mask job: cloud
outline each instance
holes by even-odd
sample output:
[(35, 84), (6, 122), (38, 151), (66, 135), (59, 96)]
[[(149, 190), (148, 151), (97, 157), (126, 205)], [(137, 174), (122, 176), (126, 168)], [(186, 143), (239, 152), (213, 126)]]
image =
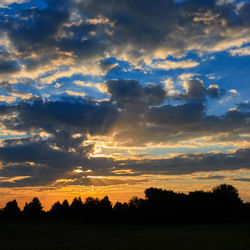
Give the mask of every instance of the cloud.
[(122, 162), (125, 169), (129, 169), (139, 174), (151, 174), (174, 175), (178, 175), (194, 173), (201, 172), (206, 172), (219, 171), (230, 170), (249, 169), (249, 149), (241, 149), (233, 153), (226, 154), (224, 153), (215, 153), (193, 154), (184, 154), (174, 157), (168, 159), (150, 160), (144, 160), (138, 161), (134, 160)]
[(15, 73), (19, 71), (20, 71), (20, 67), (16, 60), (11, 59), (11, 57), (8, 53), (0, 52), (0, 74), (4, 74), (5, 75)]
[(185, 124), (193, 123), (194, 124), (202, 120), (202, 116), (204, 115), (204, 107), (202, 104), (198, 103), (186, 103), (188, 104), (184, 104), (176, 106), (166, 105), (159, 107), (155, 107), (151, 108), (148, 114), (147, 120), (152, 122), (156, 124), (165, 124), (169, 126), (182, 126), (182, 125), (185, 120)]
[(84, 81), (79, 80), (75, 80), (73, 83), (79, 86), (84, 87), (90, 88), (94, 88), (101, 92), (102, 93), (108, 93), (107, 86), (105, 84), (101, 83), (86, 82)]
[[(181, 92), (173, 96), (169, 96), (164, 89), (164, 85), (148, 84), (142, 86), (137, 80), (129, 80), (121, 79), (119, 80), (110, 80), (105, 83), (110, 99), (103, 101), (98, 101), (84, 97), (76, 96), (70, 96), (58, 97), (54, 100), (44, 100), (40, 98), (36, 98), (29, 100), (24, 100), (11, 105), (0, 105), (0, 113), (2, 116), (2, 128), (15, 131), (25, 132), (28, 134), (39, 134), (43, 132), (51, 134), (55, 137), (58, 131), (66, 131), (69, 135), (79, 133), (85, 135), (110, 137), (109, 144), (124, 146), (146, 146), (151, 143), (156, 144), (174, 144), (202, 137), (208, 137), (205, 143), (209, 143), (211, 136), (215, 139), (224, 143), (231, 141), (237, 142), (242, 140), (241, 134), (247, 134), (249, 131), (249, 125), (248, 120), (250, 116), (248, 112), (232, 109), (222, 116), (207, 115), (205, 98), (208, 96), (219, 99), (223, 92), (216, 84), (206, 88), (201, 80), (197, 79), (185, 83), (186, 92)], [(177, 104), (165, 104), (176, 100), (181, 102)], [(243, 139), (247, 142), (247, 137)], [(75, 93), (68, 92), (70, 95)]]
[[(96, 159), (87, 159), (84, 155), (80, 156), (79, 154), (71, 152), (64, 152), (47, 148), (45, 143), (32, 143), (24, 146), (17, 145), (0, 150), (0, 156), (3, 163), (0, 173), (3, 178), (0, 181), (0, 187), (44, 186), (49, 185), (55, 186), (80, 185), (89, 186), (87, 185), (101, 186), (125, 184), (136, 184), (140, 182), (147, 182), (146, 175), (184, 175), (194, 173), (218, 172), (229, 170), (249, 169), (249, 149), (240, 149), (233, 153), (227, 153), (181, 154), (181, 155), (166, 159), (150, 160), (131, 160), (115, 161), (102, 158)], [(198, 179), (207, 180), (219, 180), (224, 178), (224, 176), (212, 174), (206, 177), (198, 177)], [(86, 171), (78, 172), (74, 172), (78, 165), (91, 170), (91, 177)], [(249, 181), (248, 178), (234, 178), (235, 181)], [(11, 158), (11, 152), (21, 152)], [(44, 149), (44, 153), (39, 150)], [(119, 171), (119, 176), (115, 173)], [(34, 155), (30, 156), (31, 151)], [(132, 178), (137, 176), (141, 178)], [(34, 162), (26, 162), (30, 160)]]
[(67, 175), (68, 172), (73, 170), (77, 165), (83, 164), (84, 160), (86, 161), (86, 155), (82, 155), (75, 153), (67, 151), (53, 149), (48, 141), (30, 139), (25, 141), (23, 140), (15, 140), (16, 144), (15, 145), (13, 139), (10, 144), (5, 145), (5, 147), (0, 148), (0, 158), (3, 163), (3, 167), (0, 171), (1, 176), (9, 177), (20, 176), (26, 175), (31, 177), (22, 179), (15, 182), (4, 182), (0, 183), (0, 186), (4, 187), (19, 186), (34, 186), (47, 185), (53, 183), (57, 178), (61, 178)]
[[(219, 89), (218, 85), (211, 85), (207, 88), (204, 86), (203, 81), (197, 78), (196, 79), (192, 79), (187, 81), (184, 81), (183, 86), (186, 92), (185, 93), (179, 92), (171, 94), (171, 92), (169, 96), (170, 99), (180, 100), (193, 101), (198, 101), (202, 102), (206, 100), (206, 96), (209, 96), (210, 98), (219, 99), (225, 95), (226, 91), (223, 89)], [(231, 93), (230, 90), (229, 93)]]
[[(212, 136), (217, 138), (218, 142), (225, 142), (229, 139), (237, 141), (243, 133), (250, 133), (248, 120), (250, 116), (248, 112), (241, 112), (237, 110), (228, 111), (224, 116), (210, 116), (206, 115), (205, 103), (189, 101), (176, 105), (164, 104), (166, 96), (164, 86), (151, 84), (143, 86), (134, 80), (112, 80), (105, 83), (111, 96), (109, 101), (102, 101), (98, 102), (90, 99), (84, 98), (69, 97), (53, 101), (38, 99), (29, 100), (7, 105), (0, 105), (1, 125), (7, 129), (27, 133), (27, 138), (7, 139), (2, 140), (0, 151), (0, 160), (2, 164), (0, 171), (0, 176), (13, 179), (0, 182), (0, 187), (13, 187), (55, 185), (57, 180), (63, 179), (70, 180), (72, 185), (113, 185), (127, 183), (134, 184), (134, 181), (117, 179), (113, 180), (100, 181), (94, 176), (115, 176), (114, 170), (131, 170), (129, 175), (137, 176), (148, 174), (166, 175), (225, 170), (235, 170), (243, 168), (249, 168), (249, 149), (240, 149), (233, 153), (184, 154), (165, 159), (145, 159), (141, 156), (140, 161), (134, 160), (116, 160), (112, 157), (108, 158), (101, 157), (95, 158), (94, 151), (95, 140), (88, 140), (93, 136), (99, 136), (100, 141), (103, 135), (109, 137), (117, 145), (131, 148), (150, 144), (169, 143), (175, 144), (187, 140), (208, 136), (207, 143)], [(92, 179), (85, 178), (86, 174), (85, 170), (91, 170)], [(85, 171), (73, 172), (80, 166)], [(227, 133), (227, 139), (218, 135)], [(127, 172), (120, 171), (121, 175), (128, 176)], [(196, 96), (204, 96), (199, 91)], [(43, 137), (38, 135), (44, 133)]]
[(246, 46), (248, 47), (237, 48), (239, 49), (233, 49), (229, 51), (232, 56), (249, 56), (250, 54), (250, 46)]
[(250, 41), (249, 32), (249, 2), (245, 3), (239, 10), (238, 5), (233, 2), (226, 1), (219, 4), (215, 1), (206, 2), (202, 1), (186, 1), (179, 3), (173, 0), (167, 1), (158, 0), (153, 2), (149, 2), (143, 3), (139, 0), (129, 0), (122, 4), (111, 1), (100, 1), (92, 0), (90, 1), (74, 1), (77, 8), (84, 14), (91, 16), (102, 16), (108, 18), (114, 25), (112, 28), (112, 44), (122, 46), (125, 50), (129, 50), (130, 55), (136, 52), (138, 58), (138, 51), (142, 51), (142, 55), (146, 51), (159, 58), (163, 58), (170, 54), (180, 54), (192, 50), (201, 51), (222, 51), (236, 46), (238, 47), (245, 43)]
[(117, 120), (118, 114), (116, 107), (109, 102), (98, 102), (86, 99), (75, 97), (68, 97), (63, 100), (55, 101), (44, 101), (41, 99), (34, 100), (33, 103), (21, 102), (19, 104), (7, 107), (6, 108), (8, 114), (16, 113), (18, 114), (15, 118), (7, 119), (3, 124), (10, 129), (27, 131), (32, 130), (37, 130), (42, 129), (48, 132), (54, 133), (57, 129), (68, 129), (77, 132), (77, 131), (93, 133), (106, 133), (111, 128), (113, 123)]
[[(232, 153), (214, 153), (192, 154), (183, 154), (165, 159), (158, 159), (124, 160), (116, 161), (112, 159), (102, 158), (88, 158), (87, 155), (93, 148), (85, 145), (81, 151), (68, 150), (71, 148), (79, 148), (80, 142), (82, 138), (76, 141), (71, 138), (71, 146), (67, 148), (60, 147), (60, 142), (58, 142), (58, 148), (53, 148), (54, 138), (51, 142), (51, 139), (41, 140), (38, 138), (29, 138), (27, 139), (9, 140), (4, 147), (0, 147), (0, 157), (2, 164), (0, 171), (1, 178), (0, 183), (0, 187), (48, 186), (87, 185), (101, 186), (125, 184), (136, 184), (140, 182), (148, 182), (146, 175), (182, 175), (194, 173), (202, 173), (230, 170), (249, 169), (249, 149), (240, 149)], [(214, 174), (206, 178), (200, 179), (222, 179), (224, 176)], [(68, 140), (68, 134), (60, 135), (61, 143), (64, 139)], [(79, 169), (79, 165), (83, 171), (73, 171)], [(131, 178), (137, 176), (141, 178)], [(119, 171), (119, 177), (116, 176)]]
[[(213, 0), (208, 3), (203, 1), (189, 1), (177, 2), (173, 0), (165, 1), (160, 0), (143, 3), (139, 0), (130, 0), (120, 4), (110, 0), (106, 1), (100, 0), (80, 1), (76, 0), (68, 1), (48, 0), (47, 5), (43, 8), (20, 9), (17, 16), (6, 12), (0, 22), (0, 29), (4, 37), (4, 49), (10, 53), (13, 60), (6, 61), (0, 67), (7, 73), (13, 73), (20, 70), (24, 73), (33, 72), (42, 67), (49, 72), (50, 68), (55, 66), (54, 62), (58, 60), (72, 68), (75, 63), (100, 65), (99, 69), (105, 72), (112, 70), (116, 64), (104, 60), (110, 57), (123, 58), (138, 66), (146, 62), (154, 62), (149, 64), (150, 67), (167, 70), (171, 69), (196, 67), (199, 63), (191, 59), (179, 60), (154, 61), (154, 59), (165, 59), (169, 55), (180, 57), (193, 50), (198, 53), (230, 50), (231, 55), (242, 55), (246, 53), (248, 47), (239, 48), (250, 41), (249, 2), (244, 3), (240, 8), (236, 3), (225, 1), (218, 4), (218, 1)], [(4, 6), (10, 1), (4, 1)]]
[(246, 102), (244, 103), (240, 103), (237, 105), (239, 109), (246, 110), (250, 110), (250, 103)]
[(7, 6), (13, 3), (23, 3), (29, 1), (27, 0), (2, 0), (0, 4), (0, 8), (4, 8), (9, 7)]
[(233, 178), (232, 180), (236, 181), (245, 182), (250, 182), (250, 178)]
[(195, 179), (202, 180), (221, 180), (225, 179), (225, 176), (219, 175), (210, 175), (208, 176), (198, 177)]
[(16, 97), (3, 95), (0, 95), (0, 102), (12, 103), (12, 102), (16, 101)]
[(126, 80), (120, 79), (122, 80), (111, 80), (106, 82), (107, 87), (108, 91), (111, 95), (111, 101), (114, 101), (120, 107), (135, 110), (146, 107), (152, 105), (158, 105), (162, 103), (165, 97), (165, 91), (161, 85), (155, 85), (151, 84), (144, 87), (141, 86), (138, 81), (134, 80)]
[(150, 67), (159, 69), (168, 70), (181, 68), (182, 69), (193, 68), (198, 66), (199, 64), (199, 63), (190, 59), (189, 60), (179, 61), (171, 61), (167, 60), (163, 61), (158, 61), (151, 64), (150, 63)]

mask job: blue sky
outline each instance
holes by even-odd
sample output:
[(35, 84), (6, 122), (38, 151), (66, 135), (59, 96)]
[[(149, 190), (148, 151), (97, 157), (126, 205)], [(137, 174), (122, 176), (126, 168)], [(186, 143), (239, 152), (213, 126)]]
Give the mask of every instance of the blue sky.
[[(182, 191), (190, 189), (208, 189), (221, 181), (237, 185), (245, 200), (250, 200), (250, 189), (248, 185), (250, 133), (250, 76), (249, 72), (250, 52), (250, 2), (229, 0), (187, 0), (183, 1), (167, 0), (146, 1), (142, 0), (110, 1), (105, 0), (68, 0), (64, 1), (54, 0), (33, 1), (25, 0), (2, 0), (0, 6), (0, 142), (0, 193), (7, 199), (11, 197), (26, 199), (34, 195), (43, 196), (48, 204), (53, 198), (87, 192), (97, 195), (109, 193), (116, 199), (126, 199), (130, 193), (140, 195), (145, 187), (152, 186), (167, 187)], [(25, 190), (29, 191), (27, 197), (19, 194)], [(53, 195), (47, 193), (52, 190)]]

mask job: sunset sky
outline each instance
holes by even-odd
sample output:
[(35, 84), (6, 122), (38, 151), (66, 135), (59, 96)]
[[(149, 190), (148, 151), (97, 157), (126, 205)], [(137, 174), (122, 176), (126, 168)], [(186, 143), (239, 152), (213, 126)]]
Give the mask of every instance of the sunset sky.
[(132, 195), (143, 196), (144, 189), (152, 186), (182, 192), (194, 190), (208, 190), (219, 183), (228, 183), (237, 187), (244, 201), (250, 201), (250, 1), (221, 0), (64, 0), (0, 0), (0, 196), (0, 207), (4, 206), (6, 202), (15, 198), (21, 206), (35, 196), (39, 197), (45, 209), (49, 209), (53, 202), (80, 196), (84, 199), (88, 196), (101, 197), (108, 194), (112, 201), (127, 201)]

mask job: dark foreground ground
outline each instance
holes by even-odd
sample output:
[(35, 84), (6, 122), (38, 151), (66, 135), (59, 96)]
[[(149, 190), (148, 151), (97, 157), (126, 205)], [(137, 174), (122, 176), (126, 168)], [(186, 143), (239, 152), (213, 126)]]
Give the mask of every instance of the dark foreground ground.
[(244, 250), (250, 249), (250, 224), (234, 224), (172, 225), (128, 225), (124, 226), (120, 225), (110, 225), (106, 227), (102, 227), (97, 225), (82, 225), (81, 223), (63, 222), (13, 222), (9, 223), (3, 222), (0, 225), (0, 250), (19, 249), (31, 250), (61, 249), (75, 249), (73, 250), (84, 249), (113, 250), (134, 249), (139, 250), (154, 249), (152, 250), (167, 249), (174, 250), (178, 249), (199, 250), (204, 250), (208, 249), (213, 250), (228, 250), (232, 249), (237, 250), (243, 249)]

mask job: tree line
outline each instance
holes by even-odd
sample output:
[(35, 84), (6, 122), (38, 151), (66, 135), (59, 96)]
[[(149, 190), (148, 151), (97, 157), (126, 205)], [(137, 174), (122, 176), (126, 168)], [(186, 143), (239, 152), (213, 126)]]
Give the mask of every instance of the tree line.
[(16, 200), (7, 202), (4, 208), (0, 210), (0, 220), (19, 219), (36, 219), (40, 218), (49, 220), (56, 219), (70, 219), (77, 220), (88, 223), (128, 222), (149, 223), (179, 223), (186, 222), (190, 223), (197, 222), (239, 221), (250, 221), (250, 203), (244, 203), (239, 196), (239, 192), (234, 186), (226, 184), (222, 184), (215, 187), (210, 191), (192, 191), (187, 194), (153, 187), (144, 190), (145, 198), (132, 197), (127, 203), (116, 202), (113, 206), (107, 195), (102, 199), (87, 197), (83, 203), (81, 197), (75, 198), (70, 204), (66, 199), (61, 203), (58, 201), (54, 203), (49, 211), (44, 211), (40, 200), (36, 197), (30, 202), (25, 204), (23, 210), (20, 209)]

